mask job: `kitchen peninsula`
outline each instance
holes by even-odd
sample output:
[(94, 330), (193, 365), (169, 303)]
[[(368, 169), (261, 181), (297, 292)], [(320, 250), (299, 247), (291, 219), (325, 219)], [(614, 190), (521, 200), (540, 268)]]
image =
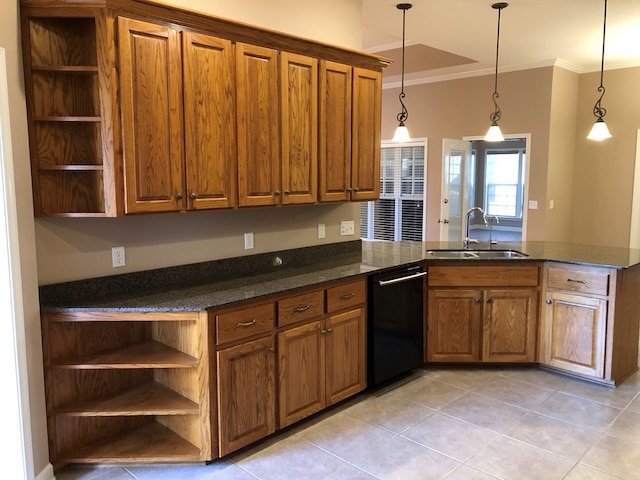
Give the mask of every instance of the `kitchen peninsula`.
[[(439, 312), (438, 328), (470, 322), (462, 331), (491, 329), (476, 337), (454, 338), (460, 331), (453, 328), (442, 337), (453, 345), (470, 344), (477, 356), (464, 358), (464, 363), (500, 362), (537, 364), (589, 380), (613, 386), (637, 369), (640, 298), (640, 251), (545, 242), (530, 242), (500, 245), (499, 250), (514, 249), (527, 256), (505, 259), (457, 259), (433, 257), (428, 250), (460, 248), (456, 243), (354, 241), (40, 287), (51, 457), (59, 465), (76, 462), (119, 462), (204, 461), (223, 456), (336, 403), (366, 388), (367, 278), (371, 273), (417, 263), (427, 266), (427, 352), (425, 360), (435, 365), (432, 337), (437, 338), (435, 312)], [(488, 340), (501, 347), (519, 344), (518, 332), (524, 332), (520, 343), (533, 346), (522, 359), (496, 354), (485, 358)], [(447, 308), (432, 309), (432, 292), (440, 292), (444, 302), (457, 302), (455, 322), (446, 317)], [(527, 290), (527, 326), (520, 326), (519, 298), (510, 293)], [(296, 356), (303, 351), (311, 366)]]

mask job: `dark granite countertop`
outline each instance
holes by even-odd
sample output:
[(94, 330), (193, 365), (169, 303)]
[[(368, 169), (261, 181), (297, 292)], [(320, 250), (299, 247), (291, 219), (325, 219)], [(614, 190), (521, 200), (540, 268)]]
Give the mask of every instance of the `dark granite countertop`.
[[(343, 279), (364, 275), (418, 262), (427, 259), (434, 262), (442, 261), (425, 252), (432, 249), (460, 249), (461, 243), (439, 242), (424, 242), (354, 241), (344, 243), (249, 256), (108, 277), (76, 281), (40, 287), (41, 311), (102, 311), (121, 312), (144, 311), (197, 311), (227, 306), (250, 300), (258, 300), (276, 294)], [(492, 248), (518, 250), (529, 255), (521, 259), (501, 260), (508, 262), (547, 260), (623, 269), (640, 263), (640, 251), (621, 248), (598, 247), (549, 242), (505, 242)], [(449, 262), (475, 262), (475, 259), (445, 260)], [(487, 244), (478, 244), (472, 248), (489, 249)]]

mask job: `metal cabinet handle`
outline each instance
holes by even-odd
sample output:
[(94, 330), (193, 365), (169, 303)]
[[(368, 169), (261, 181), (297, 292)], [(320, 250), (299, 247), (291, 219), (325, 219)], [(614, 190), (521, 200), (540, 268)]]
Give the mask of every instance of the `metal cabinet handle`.
[(427, 272), (421, 272), (414, 274), (389, 280), (382, 280), (378, 282), (380, 286), (383, 286), (390, 285), (402, 282), (407, 281), (427, 275)]
[(586, 281), (582, 280), (578, 280), (570, 278), (567, 278), (567, 282), (579, 283), (580, 284), (586, 285), (587, 283)]
[(278, 190), (277, 189), (274, 193), (275, 196), (279, 196), (281, 192)]
[(493, 299), (492, 298), (488, 298), (486, 301), (487, 304), (489, 304), (493, 302)]
[(275, 353), (275, 349), (274, 347), (270, 347), (269, 349), (268, 347), (268, 351), (271, 353)]
[(194, 192), (193, 191), (190, 195), (190, 198), (193, 200), (197, 199), (197, 194)]
[(254, 319), (249, 322), (243, 323), (237, 323), (236, 328), (245, 328), (250, 327), (256, 324), (257, 323), (257, 319)]
[(184, 196), (180, 193), (178, 193), (175, 195), (175, 199), (177, 200), (181, 200), (183, 197)]
[(288, 190), (286, 190), (284, 191), (285, 195), (289, 195), (291, 192)]
[(348, 294), (347, 294), (339, 296), (339, 299), (342, 300), (347, 300), (353, 298), (355, 296), (354, 293), (350, 293)]
[(553, 303), (551, 299), (547, 299), (545, 303), (548, 305), (551, 305)]
[(310, 305), (303, 305), (305, 306), (296, 307), (292, 310), (294, 314), (303, 312), (309, 309), (310, 307)]
[(358, 192), (360, 190), (356, 187), (354, 188), (353, 189), (354, 192)]
[(481, 299), (477, 298), (473, 300), (475, 301), (473, 302), (477, 303), (481, 303)]
[(347, 192), (351, 192), (353, 190), (351, 188), (347, 188), (346, 190)]

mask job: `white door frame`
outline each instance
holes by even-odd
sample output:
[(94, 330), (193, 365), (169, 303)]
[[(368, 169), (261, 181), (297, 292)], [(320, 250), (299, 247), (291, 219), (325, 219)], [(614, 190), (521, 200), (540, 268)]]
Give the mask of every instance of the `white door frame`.
[(22, 288), (15, 193), (15, 182), (9, 118), (8, 88), (5, 50), (0, 47), (0, 319), (0, 342), (1, 382), (4, 392), (3, 396), (1, 421), (4, 427), (3, 433), (5, 440), (1, 455), (0, 454), (4, 478), (22, 478), (29, 479), (34, 477), (34, 469), (29, 404), (28, 381)]

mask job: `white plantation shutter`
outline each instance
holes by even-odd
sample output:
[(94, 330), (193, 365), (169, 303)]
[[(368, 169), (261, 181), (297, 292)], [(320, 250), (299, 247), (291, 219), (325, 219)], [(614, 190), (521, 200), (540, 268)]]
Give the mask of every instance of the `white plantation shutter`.
[(425, 161), (426, 141), (401, 144), (383, 144), (381, 149), (380, 188), (380, 200), (372, 202), (366, 202), (361, 205), (361, 237), (365, 239), (388, 240), (408, 240), (423, 241), (425, 233), (424, 229), (425, 183)]

